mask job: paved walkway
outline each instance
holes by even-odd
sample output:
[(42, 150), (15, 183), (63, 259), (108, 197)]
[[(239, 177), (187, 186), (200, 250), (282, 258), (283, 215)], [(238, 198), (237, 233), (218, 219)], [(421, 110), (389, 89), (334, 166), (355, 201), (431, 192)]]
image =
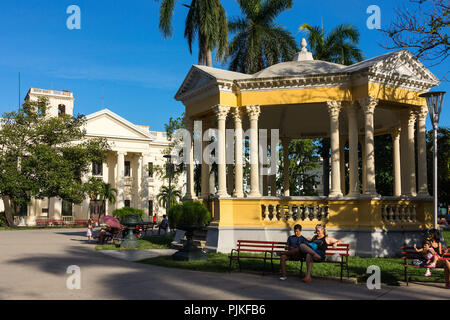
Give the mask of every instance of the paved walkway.
[[(291, 277), (282, 283), (275, 274), (267, 276), (234, 272), (230, 274), (207, 273), (151, 266), (116, 258), (94, 250), (95, 245), (87, 243), (84, 229), (42, 229), (22, 231), (0, 231), (0, 299), (127, 299), (214, 299), (236, 300), (243, 299), (386, 299), (450, 299), (450, 290), (443, 289), (443, 284), (427, 285), (412, 284), (408, 287), (404, 286), (396, 287), (384, 286), (379, 290), (368, 290), (365, 285), (342, 284), (338, 281), (313, 279), (312, 283), (306, 284), (301, 282), (298, 277)], [(66, 271), (71, 264), (81, 267), (81, 290), (67, 290), (66, 283), (69, 276)]]

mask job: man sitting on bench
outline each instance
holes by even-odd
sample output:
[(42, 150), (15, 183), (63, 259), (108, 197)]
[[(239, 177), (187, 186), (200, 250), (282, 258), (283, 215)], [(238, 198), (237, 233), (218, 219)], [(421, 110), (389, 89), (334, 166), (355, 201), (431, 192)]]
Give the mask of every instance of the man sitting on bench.
[(308, 240), (302, 236), (301, 237), (302, 227), (299, 223), (294, 226), (294, 232), (295, 234), (288, 237), (286, 245), (287, 245), (287, 251), (282, 253), (280, 258), (281, 274), (280, 280), (287, 280), (286, 273), (286, 259), (293, 260), (298, 260), (305, 257), (306, 254), (302, 252), (300, 248), (301, 244), (308, 244)]

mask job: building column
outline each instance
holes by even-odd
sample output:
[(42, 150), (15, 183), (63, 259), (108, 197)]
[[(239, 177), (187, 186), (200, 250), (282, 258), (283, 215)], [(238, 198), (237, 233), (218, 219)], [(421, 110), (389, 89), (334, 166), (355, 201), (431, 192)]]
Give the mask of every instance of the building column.
[(374, 114), (375, 108), (379, 101), (380, 100), (375, 98), (369, 97), (357, 100), (361, 106), (364, 113), (365, 127), (365, 148), (366, 168), (366, 187), (365, 194), (367, 195), (376, 196), (375, 172), (374, 137)]
[(209, 158), (205, 159), (205, 155), (204, 152), (206, 148), (209, 144), (209, 141), (203, 141), (204, 137), (203, 134), (207, 129), (206, 127), (204, 131), (202, 134), (202, 153), (201, 174), (201, 198), (206, 200), (209, 196), (210, 192), (209, 185), (210, 171)]
[(189, 136), (185, 138), (185, 143), (189, 143), (185, 149), (187, 153), (185, 157), (188, 163), (185, 163), (186, 169), (186, 193), (183, 199), (186, 200), (191, 200), (195, 199), (194, 186), (194, 170), (193, 147), (193, 136), (194, 124), (192, 119), (185, 117), (184, 120), (185, 127), (188, 132)]
[(329, 197), (342, 197), (343, 195), (341, 190), (340, 179), (340, 157), (339, 134), (339, 115), (341, 108), (341, 101), (328, 101), (327, 106), (330, 119), (330, 133), (331, 155), (331, 185), (330, 190)]
[(118, 151), (117, 154), (117, 172), (116, 177), (117, 195), (116, 208), (118, 209), (124, 207), (125, 194), (124, 193), (124, 174), (125, 158), (126, 152)]
[(51, 219), (60, 220), (62, 219), (62, 199), (58, 197), (54, 197), (50, 198), (50, 207), (51, 213), (50, 215)]
[(150, 155), (144, 154), (142, 156), (142, 174), (140, 178), (141, 180), (141, 206), (143, 210), (147, 213), (147, 217), (149, 217), (149, 206), (148, 177), (149, 177), (148, 166)]
[(416, 113), (411, 110), (408, 114), (408, 129), (407, 133), (408, 141), (408, 148), (409, 176), (408, 174), (409, 180), (409, 185), (410, 189), (409, 194), (412, 196), (417, 196), (416, 181), (415, 154), (415, 136), (414, 138), (415, 129)]
[(278, 141), (276, 145), (272, 145), (272, 141), (271, 130), (269, 130), (270, 136), (269, 142), (270, 148), (271, 168), (275, 168), (275, 172), (271, 171), (269, 176), (268, 177), (268, 183), (270, 186), (270, 191), (271, 189), (270, 195), (273, 196), (277, 196), (276, 178), (277, 170), (278, 158), (273, 165), (272, 160), (273, 153), (277, 152), (275, 150), (278, 146)]
[(142, 204), (140, 200), (142, 199), (142, 185), (143, 165), (143, 157), (142, 153), (141, 153), (137, 155), (137, 176), (136, 178), (137, 192), (135, 196), (135, 200), (134, 201), (139, 209), (145, 209), (145, 207), (142, 207)]
[(361, 178), (362, 190), (362, 194), (364, 194), (366, 189), (366, 167), (365, 148), (365, 140), (364, 135), (360, 135), (359, 138), (359, 142), (361, 146), (361, 170)]
[(345, 153), (346, 137), (344, 136), (340, 136), (339, 142), (340, 150), (340, 179), (341, 191), (344, 195), (345, 193), (346, 188), (345, 181)]
[(287, 197), (290, 196), (290, 190), (289, 171), (289, 163), (290, 165), (289, 156), (289, 144), (290, 146), (291, 139), (286, 137), (282, 137), (281, 139), (283, 152), (283, 196)]
[(410, 187), (409, 185), (410, 181), (408, 177), (409, 172), (409, 168), (408, 153), (409, 155), (408, 146), (408, 117), (407, 110), (397, 112), (400, 119), (401, 128), (400, 133), (400, 149), (401, 171), (401, 195), (406, 196), (410, 196)]
[(348, 196), (360, 196), (359, 185), (358, 160), (358, 119), (357, 117), (358, 113), (358, 109), (356, 103), (352, 102), (346, 106), (348, 121), (348, 131), (349, 153), (349, 191)]
[(233, 196), (236, 197), (244, 197), (243, 186), (243, 139), (242, 116), (242, 112), (240, 108), (236, 107), (237, 108), (233, 108), (232, 114), (234, 119), (235, 137), (235, 190)]
[(430, 196), (428, 191), (427, 178), (427, 169), (426, 146), (426, 119), (428, 112), (427, 106), (422, 106), (420, 111), (417, 114), (417, 126), (418, 134), (417, 132), (418, 162), (418, 196), (426, 197)]
[(402, 195), (401, 188), (401, 168), (400, 145), (400, 134), (401, 128), (397, 127), (393, 129), (391, 133), (393, 145), (393, 164), (394, 174), (394, 190), (393, 195), (398, 197)]
[(250, 105), (245, 107), (250, 120), (250, 152), (251, 178), (251, 184), (249, 197), (259, 197), (261, 196), (259, 188), (259, 158), (258, 127), (258, 121), (260, 113), (260, 105)]
[(218, 156), (218, 186), (217, 197), (229, 197), (229, 194), (227, 193), (226, 160), (226, 145), (225, 141), (226, 137), (226, 118), (229, 111), (231, 107), (221, 105), (217, 105), (214, 110), (217, 117), (218, 129), (218, 142), (217, 146)]

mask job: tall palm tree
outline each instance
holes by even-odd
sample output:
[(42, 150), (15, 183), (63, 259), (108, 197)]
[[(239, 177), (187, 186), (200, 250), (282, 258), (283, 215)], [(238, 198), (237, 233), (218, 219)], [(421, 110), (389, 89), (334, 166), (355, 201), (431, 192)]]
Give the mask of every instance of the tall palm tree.
[[(162, 186), (160, 190), (160, 192), (157, 196), (157, 198), (159, 205), (165, 208), (169, 207), (168, 206), (169, 196), (169, 187), (167, 186)], [(177, 204), (178, 200), (177, 199), (181, 198), (182, 194), (180, 190), (176, 189), (176, 187), (172, 185), (170, 188), (170, 196), (171, 194), (170, 201), (170, 207), (172, 207)]]
[(331, 30), (327, 35), (320, 26), (311, 26), (306, 23), (300, 26), (299, 31), (307, 30), (308, 36), (308, 42), (315, 60), (321, 60), (346, 65), (350, 65), (363, 60), (364, 58), (362, 52), (358, 47), (359, 37), (359, 32), (355, 26), (348, 24), (341, 24)]
[(229, 70), (252, 74), (279, 62), (290, 61), (298, 50), (295, 40), (291, 33), (275, 22), (275, 19), (284, 11), (291, 8), (293, 4), (293, 0), (237, 0), (244, 17), (233, 17), (230, 21), (228, 25), (230, 32), (235, 34), (228, 46), (227, 60), (231, 58)]
[[(220, 0), (192, 0), (190, 5), (182, 4), (189, 9), (186, 19), (184, 35), (188, 42), (190, 52), (192, 55), (192, 44), (197, 36), (199, 48), (198, 64), (212, 67), (212, 51), (217, 48), (217, 59), (220, 60), (224, 56), (228, 40), (228, 31), (226, 14), (224, 9), (221, 4)], [(172, 37), (173, 33), (172, 21), (176, 0), (162, 0), (160, 8), (160, 17), (159, 28), (164, 38)]]

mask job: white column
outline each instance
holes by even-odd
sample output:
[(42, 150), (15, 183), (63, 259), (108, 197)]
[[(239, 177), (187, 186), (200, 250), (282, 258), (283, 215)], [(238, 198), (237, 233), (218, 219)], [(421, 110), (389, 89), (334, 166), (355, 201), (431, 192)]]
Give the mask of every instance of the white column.
[(117, 172), (116, 177), (117, 195), (116, 208), (120, 208), (124, 207), (125, 194), (124, 193), (124, 165), (126, 152), (118, 151), (117, 154)]
[(259, 151), (258, 134), (258, 121), (260, 113), (260, 106), (256, 105), (250, 105), (245, 107), (250, 120), (250, 160), (251, 190), (249, 196), (252, 197), (259, 197), (261, 196), (259, 188)]
[[(275, 164), (271, 163), (271, 168), (275, 168), (275, 172), (271, 172), (271, 173), (268, 177), (269, 182), (271, 191), (270, 195), (272, 196), (276, 196), (277, 195), (276, 178), (276, 172), (278, 164), (278, 158), (275, 162)], [(272, 139), (271, 135), (269, 140), (270, 150), (270, 155), (272, 160), (272, 156), (274, 152), (275, 154), (275, 150), (278, 146), (278, 142), (277, 145), (272, 145)], [(269, 129), (269, 133), (271, 132)]]
[(359, 136), (359, 141), (361, 145), (361, 159), (362, 159), (361, 163), (362, 167), (361, 169), (362, 177), (361, 175), (362, 189), (362, 193), (365, 194), (366, 186), (366, 166), (365, 149), (366, 151), (365, 144), (365, 139), (364, 135), (360, 135), (362, 136)]
[[(206, 199), (208, 198), (210, 193), (209, 184), (210, 170), (210, 166), (207, 161), (209, 161), (209, 159), (204, 157), (205, 156), (204, 152), (209, 143), (209, 141), (202, 141), (202, 154), (201, 175), (201, 197), (202, 199)], [(206, 127), (204, 131), (208, 130), (207, 129)]]
[(225, 141), (226, 133), (226, 118), (229, 111), (231, 107), (219, 105), (214, 108), (217, 117), (218, 127), (218, 143), (217, 147), (218, 155), (218, 186), (217, 197), (229, 197), (227, 192), (226, 169), (226, 145)]
[(185, 117), (184, 120), (185, 126), (191, 137), (187, 137), (186, 142), (190, 144), (186, 148), (187, 153), (186, 157), (187, 161), (186, 166), (186, 193), (184, 197), (185, 200), (191, 200), (196, 199), (194, 191), (194, 169), (193, 146), (193, 136), (194, 124), (192, 119)]
[(375, 175), (374, 134), (374, 114), (375, 108), (379, 101), (380, 100), (375, 98), (369, 97), (357, 100), (361, 106), (364, 113), (365, 127), (365, 147), (366, 169), (366, 187), (365, 194), (375, 196), (378, 194), (376, 192)]
[(400, 144), (400, 129), (401, 128), (397, 127), (393, 129), (391, 133), (393, 145), (393, 158), (394, 180), (394, 190), (393, 194), (398, 197), (401, 196), (401, 167)]
[(409, 176), (408, 174), (409, 180), (409, 184), (410, 190), (409, 194), (412, 196), (417, 196), (416, 185), (416, 179), (415, 156), (415, 139), (414, 135), (415, 131), (415, 124), (416, 116), (415, 112), (411, 111), (410, 110), (408, 120), (408, 130), (407, 134), (408, 138), (408, 146)]
[(408, 159), (409, 155), (408, 132), (408, 110), (404, 110), (399, 113), (400, 121), (401, 125), (400, 140), (400, 149), (401, 171), (401, 194), (404, 196), (411, 196), (410, 191), (410, 180), (408, 177), (409, 173), (409, 161)]
[(234, 119), (235, 135), (235, 190), (233, 196), (236, 197), (244, 197), (243, 186), (243, 140), (242, 117), (242, 112), (240, 108), (236, 107), (237, 108), (233, 108), (232, 113)]
[(147, 168), (148, 170), (148, 164), (150, 157), (150, 155), (142, 154), (142, 171), (140, 179), (141, 179), (141, 192), (140, 190), (141, 198), (141, 208), (147, 213), (147, 217), (149, 214), (148, 203), (149, 199), (148, 184), (148, 178), (149, 174)]
[(417, 135), (418, 157), (418, 195), (426, 197), (430, 196), (428, 191), (427, 180), (427, 169), (426, 146), (426, 119), (428, 111), (426, 106), (422, 106), (421, 110), (417, 114), (417, 127), (418, 131)]
[(62, 219), (62, 199), (57, 197), (52, 197), (51, 200), (50, 204), (52, 207), (52, 219), (54, 219), (58, 220)]
[(342, 194), (340, 182), (340, 158), (339, 135), (339, 115), (341, 108), (341, 101), (327, 101), (328, 112), (330, 117), (330, 131), (331, 153), (331, 179), (330, 192), (329, 197), (342, 197)]
[(352, 102), (347, 105), (346, 109), (348, 120), (348, 130), (349, 152), (349, 191), (348, 196), (360, 196), (359, 187), (358, 159), (358, 124), (357, 117), (358, 111), (356, 103)]
[(281, 139), (283, 151), (283, 195), (287, 197), (290, 196), (290, 192), (289, 173), (289, 145), (291, 140), (290, 138), (282, 137)]
[(345, 185), (345, 151), (346, 137), (344, 136), (340, 136), (339, 146), (340, 148), (340, 179), (341, 191), (344, 195), (346, 190)]

